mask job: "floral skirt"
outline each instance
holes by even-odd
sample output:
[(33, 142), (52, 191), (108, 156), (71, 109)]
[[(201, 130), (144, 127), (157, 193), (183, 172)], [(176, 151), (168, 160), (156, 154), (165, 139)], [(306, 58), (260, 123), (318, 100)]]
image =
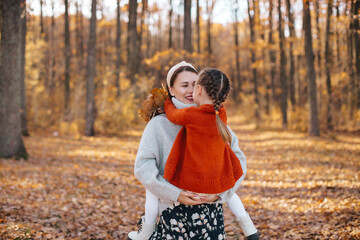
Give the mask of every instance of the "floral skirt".
[(193, 206), (180, 204), (172, 209), (168, 208), (162, 212), (159, 223), (157, 226), (156, 230), (150, 238), (150, 240), (186, 240), (190, 239), (197, 240), (221, 240), (225, 239), (223, 208), (223, 204), (207, 204), (195, 205)]

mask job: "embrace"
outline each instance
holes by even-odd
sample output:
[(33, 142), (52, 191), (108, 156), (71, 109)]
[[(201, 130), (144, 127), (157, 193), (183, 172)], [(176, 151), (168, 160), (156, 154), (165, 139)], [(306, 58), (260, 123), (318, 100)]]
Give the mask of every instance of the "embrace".
[(172, 239), (176, 240), (197, 239), (225, 239), (223, 208), (223, 203), (227, 203), (231, 211), (235, 216), (246, 238), (251, 240), (260, 239), (260, 235), (246, 211), (240, 199), (235, 192), (246, 175), (246, 159), (238, 144), (238, 139), (227, 125), (227, 118), (225, 109), (222, 104), (226, 99), (230, 90), (230, 81), (224, 73), (216, 69), (205, 69), (198, 74), (195, 68), (190, 64), (184, 61), (172, 67), (167, 74), (167, 89), (169, 98), (164, 103), (165, 114), (154, 114), (144, 130), (140, 143), (135, 162), (135, 175), (146, 189), (145, 215), (141, 217), (141, 225), (140, 230), (128, 233), (128, 240), (155, 240)]

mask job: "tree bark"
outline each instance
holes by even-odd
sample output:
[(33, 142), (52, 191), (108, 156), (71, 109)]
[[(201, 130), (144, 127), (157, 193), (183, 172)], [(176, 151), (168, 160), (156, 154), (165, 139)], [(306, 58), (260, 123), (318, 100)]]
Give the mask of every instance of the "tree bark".
[(136, 85), (135, 84), (137, 80), (136, 75), (139, 71), (139, 53), (140, 55), (138, 39), (137, 24), (137, 0), (129, 0), (129, 12), (128, 33), (128, 59), (127, 57), (129, 71), (128, 72), (128, 76), (130, 79), (132, 85)]
[(340, 12), (339, 10), (340, 0), (337, 0), (336, 7), (336, 29), (335, 27), (336, 35), (336, 50), (337, 60), (337, 64), (340, 68), (340, 36), (339, 31), (337, 25), (338, 27), (338, 23), (340, 20)]
[(199, 53), (201, 52), (200, 37), (200, 9), (199, 0), (197, 0), (196, 7), (196, 21), (197, 37), (197, 52)]
[(255, 117), (258, 121), (260, 118), (259, 107), (259, 103), (257, 75), (257, 69), (254, 65), (256, 61), (255, 44), (255, 26), (256, 0), (252, 0), (252, 5), (253, 7), (251, 11), (251, 8), (249, 0), (247, 0), (248, 7), (248, 11), (250, 30), (250, 40), (252, 45), (251, 48), (251, 60), (253, 72), (253, 80), (254, 86), (255, 106)]
[(278, 27), (279, 37), (279, 41), (280, 61), (280, 73), (281, 93), (281, 108), (283, 124), (283, 128), (287, 128), (288, 121), (287, 120), (287, 91), (286, 70), (286, 60), (284, 48), (284, 34), (282, 26), (282, 19), (281, 4), (281, 0), (278, 0), (278, 14), (279, 22)]
[(65, 40), (65, 59), (64, 88), (64, 112), (65, 120), (68, 120), (68, 115), (70, 112), (70, 64), (71, 58), (70, 37), (69, 23), (68, 8), (68, 0), (64, 0), (65, 2), (65, 16), (64, 14), (65, 20), (65, 34), (64, 32)]
[(121, 12), (120, 5), (120, 0), (117, 0), (117, 16), (116, 35), (116, 66), (115, 75), (116, 73), (115, 80), (115, 86), (117, 90), (116, 96), (119, 97), (121, 92), (120, 78), (119, 73), (120, 75), (121, 54), (121, 27), (120, 16)]
[(355, 103), (354, 99), (355, 93), (354, 95), (355, 83), (355, 77), (354, 56), (354, 41), (355, 37), (354, 26), (354, 20), (353, 22), (355, 9), (354, 6), (354, 0), (351, 0), (350, 5), (350, 21), (348, 41), (348, 68), (350, 79), (350, 85), (348, 94), (350, 95), (349, 101), (348, 104), (350, 107), (350, 117), (354, 116), (353, 115), (353, 110), (355, 107)]
[(81, 9), (78, 8), (80, 7), (78, 2), (76, 2), (76, 31), (77, 49), (78, 63), (80, 68), (82, 68), (82, 60), (84, 53), (84, 47), (83, 32), (82, 34), (83, 28), (83, 15)]
[(273, 1), (270, 1), (269, 12), (269, 39), (270, 51), (269, 49), (270, 65), (270, 69), (271, 85), (272, 97), (273, 101), (276, 101), (277, 98), (275, 88), (276, 90), (275, 81), (275, 73), (276, 57), (275, 52), (273, 49), (274, 45), (273, 34)]
[(54, 6), (54, 1), (51, 1), (52, 10), (51, 23), (50, 37), (51, 45), (50, 54), (51, 52), (50, 60), (49, 75), (49, 79), (47, 87), (49, 91), (52, 90), (55, 84), (56, 65), (55, 54), (55, 25)]
[(234, 38), (235, 48), (236, 68), (235, 66), (236, 73), (236, 77), (233, 82), (234, 82), (233, 93), (235, 103), (236, 102), (238, 102), (242, 100), (239, 98), (239, 94), (242, 90), (242, 86), (240, 72), (240, 54), (239, 50), (238, 21), (238, 10), (239, 4), (238, 0), (235, 1), (234, 14)]
[(170, 0), (170, 4), (169, 17), (169, 32), (168, 47), (170, 50), (173, 47), (172, 42), (172, 19), (173, 9), (172, 0)]
[(354, 23), (353, 22), (354, 33), (355, 51), (355, 55), (356, 75), (356, 83), (354, 96), (355, 102), (356, 107), (357, 105), (357, 109), (360, 109), (360, 22), (359, 18), (360, 10), (360, 0), (356, 0), (355, 4), (354, 5), (354, 16), (356, 13), (357, 17), (353, 19)]
[(141, 50), (143, 35), (143, 28), (145, 20), (145, 17), (147, 9), (148, 1), (146, 0), (142, 0), (142, 10), (140, 20), (140, 24), (139, 41), (139, 48), (140, 52), (139, 57), (141, 57), (142, 53), (141, 55)]
[(305, 51), (307, 70), (308, 88), (309, 102), (310, 100), (309, 107), (309, 135), (314, 136), (320, 136), (318, 117), (317, 99), (316, 88), (316, 76), (314, 64), (314, 55), (312, 43), (311, 19), (309, 5), (309, 0), (303, 0), (303, 26), (305, 34)]
[(21, 118), (20, 114), (21, 100), (21, 65), (22, 67), (21, 56), (21, 5), (25, 3), (23, 0), (2, 0), (1, 3), (2, 20), (3, 22), (1, 32), (1, 39), (0, 92), (0, 157), (6, 157), (27, 158), (27, 153), (22, 139), (21, 130)]
[(332, 57), (331, 53), (329, 40), (330, 36), (331, 20), (330, 18), (332, 14), (333, 0), (328, 0), (327, 12), (326, 25), (325, 46), (325, 60), (326, 64), (325, 64), (327, 92), (328, 94), (327, 115), (327, 127), (330, 131), (331, 130), (333, 129), (332, 116), (332, 103), (333, 101), (332, 96), (331, 75), (330, 71), (331, 67), (331, 63)]
[(26, 99), (26, 95), (25, 74), (25, 60), (26, 38), (27, 29), (26, 20), (27, 22), (26, 16), (27, 12), (26, 11), (26, 1), (22, 0), (21, 13), (21, 18), (20, 33), (21, 43), (20, 68), (21, 74), (20, 78), (21, 92), (21, 104), (20, 108), (21, 120), (21, 125), (22, 135), (25, 136), (29, 136), (28, 128), (27, 123), (27, 116)]
[(322, 74), (321, 67), (321, 51), (322, 47), (321, 38), (321, 33), (319, 21), (320, 9), (319, 5), (319, 1), (314, 1), (315, 3), (315, 13), (316, 13), (315, 17), (316, 21), (317, 34), (318, 48), (317, 54), (318, 72), (320, 79), (321, 77), (321, 72)]
[[(181, 48), (181, 21), (180, 14), (178, 14), (177, 17), (177, 25), (176, 23), (177, 27), (177, 46), (180, 50)], [(181, 5), (181, 2), (180, 3)], [(179, 7), (180, 9), (180, 6)]]
[(185, 4), (184, 5), (184, 40), (183, 38), (184, 44), (184, 50), (189, 51), (187, 52), (192, 52), (192, 37), (191, 14), (191, 0), (184, 0)]
[(96, 0), (92, 0), (90, 28), (88, 47), (87, 68), (87, 83), (86, 87), (87, 91), (86, 98), (86, 119), (85, 136), (94, 136), (95, 134), (94, 126), (95, 118), (95, 89), (94, 80), (96, 73), (96, 15)]
[(294, 23), (294, 19), (293, 14), (291, 10), (291, 5), (290, 0), (286, 0), (287, 10), (288, 19), (289, 23), (290, 35), (290, 45), (289, 49), (290, 63), (289, 80), (290, 88), (290, 98), (292, 105), (293, 110), (294, 108), (296, 103), (295, 96), (295, 82), (294, 78), (295, 70), (294, 56), (293, 49), (293, 43), (296, 37), (295, 32)]
[(43, 0), (40, 0), (40, 35), (42, 36), (44, 32), (43, 16)]
[(206, 1), (207, 16), (208, 16), (206, 28), (207, 42), (207, 48), (208, 58), (207, 56), (208, 61), (207, 65), (210, 66), (214, 65), (213, 58), (212, 39), (212, 35), (211, 31), (212, 25), (212, 15), (214, 7), (214, 6), (216, 2), (215, 0), (211, 0), (211, 7), (209, 4), (209, 0)]

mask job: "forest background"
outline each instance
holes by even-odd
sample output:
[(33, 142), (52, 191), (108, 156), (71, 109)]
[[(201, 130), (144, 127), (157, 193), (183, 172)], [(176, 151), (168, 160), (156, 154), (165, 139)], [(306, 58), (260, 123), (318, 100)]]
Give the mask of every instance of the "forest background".
[[(23, 134), (43, 132), (58, 134), (87, 135), (101, 134), (114, 135), (140, 121), (138, 112), (150, 89), (163, 85), (168, 68), (182, 60), (188, 60), (199, 70), (205, 67), (215, 67), (225, 72), (232, 80), (232, 94), (227, 104), (235, 114), (242, 114), (250, 121), (255, 121), (258, 128), (276, 128), (309, 131), (310, 135), (319, 135), (320, 131), (332, 130), (343, 131), (358, 131), (360, 127), (360, 113), (359, 12), (359, 1), (304, 1), (305, 6), (309, 6), (309, 21), (308, 25), (302, 1), (263, 1), (259, 0), (237, 1), (233, 0), (223, 1), (210, 0), (184, 1), (154, 1), (149, 4), (147, 0), (139, 1), (114, 1), (112, 9), (104, 7), (105, 3), (100, 0), (92, 2), (93, 11), (88, 1), (62, 1), (41, 0), (37, 1), (19, 1), (22, 23), (9, 30), (21, 34), (19, 45), (23, 45), (19, 58), (20, 85), (16, 88), (21, 95), (22, 130)], [(213, 22), (216, 7), (228, 11), (227, 21)], [(3, 71), (9, 69), (3, 59)], [(2, 98), (9, 92), (4, 86)], [(22, 63), (25, 70), (21, 71)]]
[[(136, 229), (136, 223), (144, 208), (145, 190), (133, 175), (133, 165), (141, 135), (145, 125), (139, 114), (141, 104), (153, 87), (161, 87), (171, 66), (183, 60), (190, 62), (199, 70), (208, 67), (215, 67), (225, 72), (231, 80), (232, 90), (226, 102), (229, 117), (228, 123), (239, 139), (239, 146), (246, 156), (248, 171), (245, 180), (237, 192), (262, 235), (262, 239), (360, 239), (360, 140), (359, 136), (360, 124), (360, 0), (279, 0), (275, 1), (255, 0), (164, 0), (160, 1), (112, 0), (0, 0), (0, 239), (126, 239), (128, 231)], [(235, 217), (224, 207), (226, 239), (239, 239), (242, 234)]]

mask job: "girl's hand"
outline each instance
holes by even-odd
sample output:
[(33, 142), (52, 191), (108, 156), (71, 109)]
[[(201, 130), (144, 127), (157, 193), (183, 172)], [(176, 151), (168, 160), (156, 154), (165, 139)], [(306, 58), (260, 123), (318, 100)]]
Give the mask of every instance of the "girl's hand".
[(205, 203), (205, 201), (195, 198), (197, 197), (195, 193), (188, 192), (186, 191), (182, 191), (179, 196), (177, 200), (179, 202), (185, 205), (196, 205)]

